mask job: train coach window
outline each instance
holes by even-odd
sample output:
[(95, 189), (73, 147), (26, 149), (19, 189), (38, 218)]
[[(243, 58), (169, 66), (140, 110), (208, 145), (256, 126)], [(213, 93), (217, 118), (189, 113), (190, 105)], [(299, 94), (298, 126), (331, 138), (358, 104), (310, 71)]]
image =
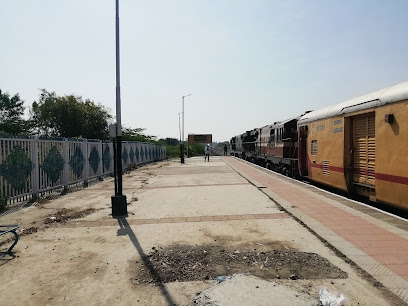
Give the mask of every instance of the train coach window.
[(317, 140), (312, 140), (311, 143), (311, 154), (313, 155), (317, 155)]
[(275, 130), (276, 137), (276, 141), (282, 141), (283, 135), (283, 128), (280, 128)]

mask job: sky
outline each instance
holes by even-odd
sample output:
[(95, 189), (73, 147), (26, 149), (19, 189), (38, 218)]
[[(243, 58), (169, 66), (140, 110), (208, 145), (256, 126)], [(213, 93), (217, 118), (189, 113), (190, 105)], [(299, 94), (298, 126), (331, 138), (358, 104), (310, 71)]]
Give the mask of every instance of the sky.
[[(184, 99), (184, 134), (213, 134), (213, 141), (221, 142), (249, 130), (300, 115), (306, 111), (325, 107), (408, 80), (408, 42), (406, 30), (408, 26), (408, 1), (358, 0), (329, 1), (325, 0), (265, 0), (120, 0), (120, 52), (122, 125), (133, 128), (145, 128), (145, 133), (160, 138), (179, 138), (179, 114), (182, 110), (182, 96), (192, 94)], [(0, 89), (12, 95), (19, 93), (28, 110), (33, 101), (37, 101), (41, 88), (63, 95), (75, 94), (110, 108), (112, 116), (116, 114), (115, 87), (115, 0), (0, 0)]]

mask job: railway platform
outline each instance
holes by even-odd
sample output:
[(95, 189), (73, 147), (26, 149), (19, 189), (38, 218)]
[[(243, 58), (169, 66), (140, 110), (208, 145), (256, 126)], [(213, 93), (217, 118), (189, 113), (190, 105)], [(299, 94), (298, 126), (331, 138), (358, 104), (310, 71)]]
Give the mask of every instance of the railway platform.
[(234, 158), (225, 160), (230, 166), (272, 199), (294, 217), (341, 253), (348, 259), (375, 278), (380, 283), (408, 303), (408, 221), (368, 206), (295, 180), (289, 179), (281, 175), (238, 159)]
[(280, 175), (233, 157), (211, 157), (208, 163), (202, 158), (187, 158), (184, 165), (175, 160), (146, 165), (125, 174), (123, 180), (124, 192), (128, 200), (128, 216), (111, 218), (110, 197), (113, 193), (113, 180), (107, 179), (80, 191), (50, 198), (45, 198), (25, 209), (1, 216), (0, 224), (20, 224), (19, 242), (13, 250), (15, 257), (0, 257), (0, 280), (0, 305), (104, 305), (108, 304), (131, 305), (318, 305), (320, 288), (341, 293), (348, 297), (347, 305), (403, 305), (408, 303), (408, 225), (406, 221), (377, 210)]

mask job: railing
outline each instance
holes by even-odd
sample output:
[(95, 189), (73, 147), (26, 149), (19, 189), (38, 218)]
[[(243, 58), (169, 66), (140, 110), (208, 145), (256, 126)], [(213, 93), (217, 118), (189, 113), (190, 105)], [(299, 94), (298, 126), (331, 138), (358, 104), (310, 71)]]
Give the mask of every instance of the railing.
[[(81, 183), (87, 186), (88, 180), (99, 178), (113, 173), (113, 144), (109, 141), (78, 139), (53, 139), (33, 137), (34, 138), (0, 138), (0, 198), (6, 199), (10, 202), (24, 201), (31, 198), (36, 198), (48, 191), (59, 188), (68, 189), (70, 185)], [(123, 170), (138, 165), (166, 159), (166, 148), (154, 144), (135, 142), (122, 142), (122, 164)]]

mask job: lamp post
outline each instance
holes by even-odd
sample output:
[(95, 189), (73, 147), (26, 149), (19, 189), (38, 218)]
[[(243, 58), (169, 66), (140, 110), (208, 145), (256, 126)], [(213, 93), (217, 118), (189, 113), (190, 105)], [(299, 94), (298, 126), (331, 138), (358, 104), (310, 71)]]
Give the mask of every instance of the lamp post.
[(188, 96), (191, 96), (191, 94), (187, 94), (189, 95), (182, 96), (182, 142), (180, 147), (181, 159), (181, 163), (184, 163), (184, 142), (185, 144), (184, 137), (184, 98)]
[(181, 135), (181, 131), (180, 120), (180, 116), (181, 112), (178, 113), (178, 118), (179, 122), (178, 120), (179, 126), (179, 145), (181, 142), (181, 138), (182, 140)]
[(115, 195), (111, 197), (112, 211), (112, 217), (124, 216), (127, 215), (127, 209), (126, 196), (122, 194), (122, 144), (121, 113), (120, 86), (120, 68), (119, 45), (119, 0), (116, 0), (116, 15), (115, 19), (116, 33), (116, 150), (114, 150), (114, 157), (116, 162), (117, 186), (115, 182)]

